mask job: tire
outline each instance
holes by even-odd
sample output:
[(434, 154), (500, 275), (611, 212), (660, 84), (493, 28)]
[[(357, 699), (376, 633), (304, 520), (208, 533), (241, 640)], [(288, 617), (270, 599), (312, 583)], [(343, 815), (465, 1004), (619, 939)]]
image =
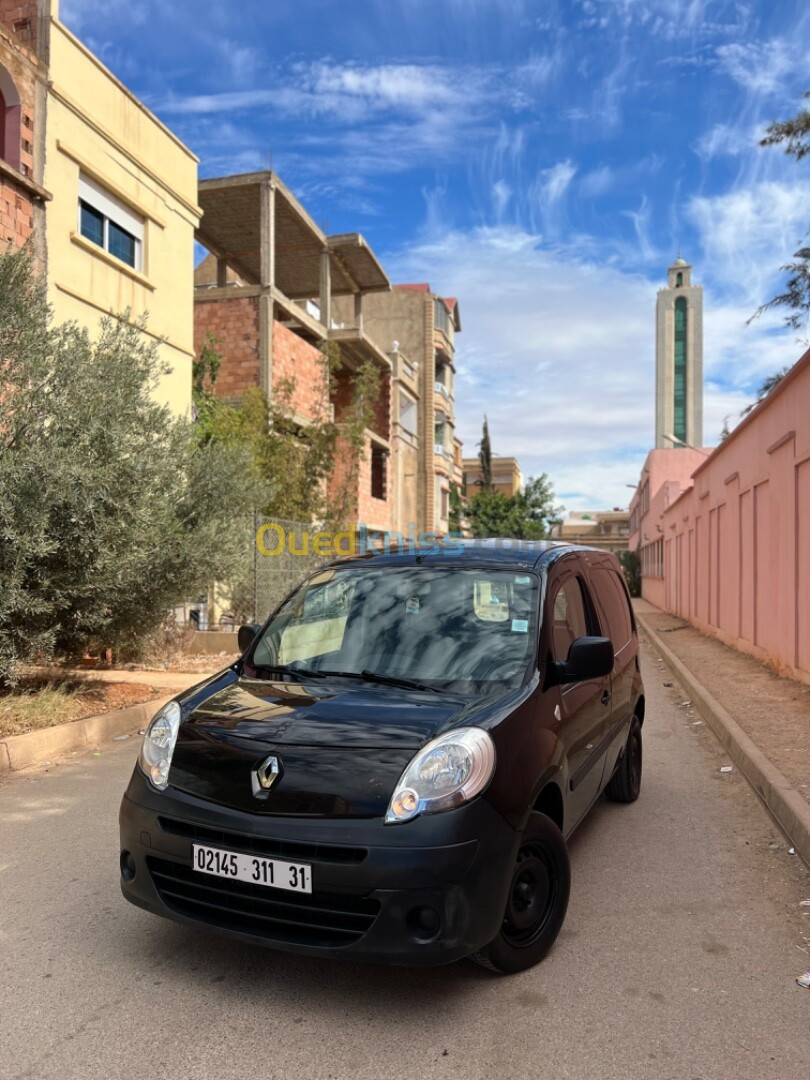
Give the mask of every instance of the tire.
[(642, 741), (641, 726), (637, 717), (633, 717), (626, 745), (613, 776), (606, 788), (606, 795), (611, 801), (625, 803), (634, 802), (639, 796), (642, 778)]
[(511, 974), (526, 970), (540, 962), (550, 950), (563, 924), (570, 894), (570, 865), (565, 841), (557, 825), (544, 815), (536, 812), (531, 814), (523, 835), (512, 874), (503, 922), (497, 937), (488, 945), (471, 957), (478, 964), (500, 974)]

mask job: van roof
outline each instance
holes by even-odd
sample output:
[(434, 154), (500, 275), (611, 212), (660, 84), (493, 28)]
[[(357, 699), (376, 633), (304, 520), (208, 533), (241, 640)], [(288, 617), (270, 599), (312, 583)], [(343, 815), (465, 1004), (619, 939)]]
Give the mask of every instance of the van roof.
[(588, 552), (594, 555), (605, 555), (604, 550), (558, 541), (533, 541), (504, 538), (480, 539), (471, 540), (454, 537), (444, 537), (430, 545), (419, 547), (405, 545), (399, 550), (393, 547), (389, 551), (379, 552), (373, 550), (338, 560), (339, 565), (357, 562), (372, 563), (376, 566), (463, 564), (510, 568), (535, 569), (543, 563), (550, 563), (565, 554), (575, 552)]

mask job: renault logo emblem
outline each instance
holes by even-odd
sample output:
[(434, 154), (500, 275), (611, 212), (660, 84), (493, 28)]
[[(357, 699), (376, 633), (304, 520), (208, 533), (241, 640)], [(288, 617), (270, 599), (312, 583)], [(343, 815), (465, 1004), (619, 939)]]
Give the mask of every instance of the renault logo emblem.
[(251, 776), (253, 795), (257, 798), (264, 799), (268, 797), (270, 790), (274, 785), (281, 773), (281, 761), (276, 755), (271, 755), (266, 758), (252, 771)]

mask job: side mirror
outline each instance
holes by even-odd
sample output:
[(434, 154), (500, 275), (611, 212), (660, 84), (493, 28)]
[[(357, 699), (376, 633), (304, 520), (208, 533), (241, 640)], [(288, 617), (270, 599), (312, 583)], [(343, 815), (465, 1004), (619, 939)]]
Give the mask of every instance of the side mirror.
[(252, 643), (260, 628), (259, 624), (244, 624), (239, 627), (237, 636), (239, 652), (244, 654)]
[(566, 662), (556, 662), (554, 683), (558, 685), (605, 677), (612, 672), (614, 664), (614, 652), (611, 640), (605, 637), (580, 637), (571, 644)]

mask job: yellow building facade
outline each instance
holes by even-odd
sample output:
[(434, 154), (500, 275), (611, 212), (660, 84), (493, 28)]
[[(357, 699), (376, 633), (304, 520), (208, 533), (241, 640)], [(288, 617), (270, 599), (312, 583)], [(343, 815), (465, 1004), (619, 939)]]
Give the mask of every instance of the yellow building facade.
[(202, 215), (197, 204), (197, 158), (127, 90), (85, 46), (59, 21), (57, 3), (53, 0), (49, 22), (49, 40), (45, 185), (53, 194), (46, 217), (48, 295), (58, 322), (74, 320), (94, 333), (103, 315), (130, 310), (135, 317), (148, 313), (147, 334), (159, 343), (159, 353), (169, 369), (157, 388), (157, 397), (179, 415), (190, 414), (194, 335), (193, 292), (194, 232)]

